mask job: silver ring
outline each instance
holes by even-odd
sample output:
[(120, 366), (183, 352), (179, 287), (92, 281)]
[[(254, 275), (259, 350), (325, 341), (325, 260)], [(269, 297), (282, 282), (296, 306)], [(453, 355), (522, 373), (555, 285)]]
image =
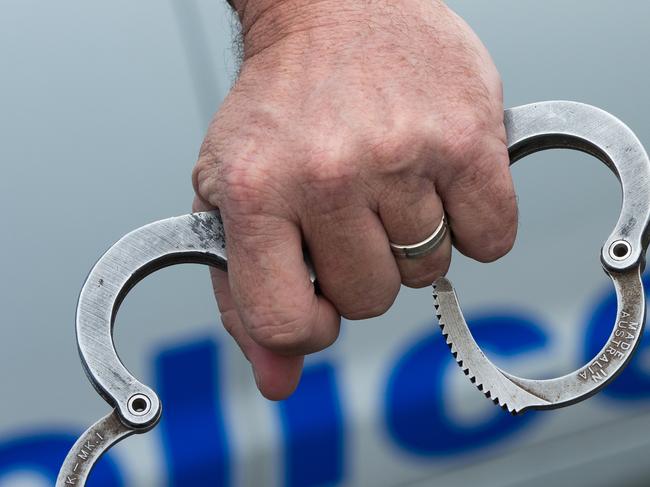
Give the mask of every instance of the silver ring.
[(400, 245), (390, 242), (391, 249), (394, 255), (399, 258), (418, 258), (433, 252), (445, 240), (448, 230), (444, 214), (439, 224), (433, 233), (428, 237), (422, 241), (411, 245)]

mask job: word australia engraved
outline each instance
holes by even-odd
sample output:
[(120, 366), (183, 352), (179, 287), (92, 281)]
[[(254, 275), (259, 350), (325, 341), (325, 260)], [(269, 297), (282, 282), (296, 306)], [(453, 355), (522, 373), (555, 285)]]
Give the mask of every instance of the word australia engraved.
[(582, 381), (588, 381), (599, 382), (606, 379), (609, 375), (608, 368), (614, 362), (624, 360), (626, 358), (633, 347), (633, 343), (640, 328), (639, 322), (625, 320), (631, 315), (622, 310), (621, 318), (617, 323), (616, 327), (603, 351), (578, 373), (578, 378)]

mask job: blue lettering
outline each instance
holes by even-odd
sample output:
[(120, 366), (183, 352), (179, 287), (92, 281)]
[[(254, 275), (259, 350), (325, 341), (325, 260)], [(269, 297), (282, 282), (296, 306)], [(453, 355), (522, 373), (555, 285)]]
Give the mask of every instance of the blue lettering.
[(158, 379), (158, 390), (164, 407), (164, 411), (159, 428), (162, 436), (169, 482), (169, 486), (214, 485), (225, 486), (230, 484), (230, 453), (221, 405), (217, 346), (213, 340), (208, 339), (163, 351), (156, 360), (156, 375)]
[[(28, 434), (0, 443), (0, 482), (9, 475), (25, 471), (30, 471), (41, 475), (53, 485), (65, 457), (77, 438), (73, 433), (44, 433)], [(121, 487), (124, 483), (116, 465), (109, 454), (105, 454), (95, 467), (88, 482), (88, 486), (101, 487)]]
[(343, 478), (344, 446), (344, 436), (343, 415), (340, 403), (334, 367), (328, 364), (323, 363), (305, 368), (301, 381), (295, 393), (289, 398), (279, 403), (279, 408), (285, 448), (284, 456), (285, 474), (285, 486), (290, 487), (312, 487), (339, 484)]
[[(479, 424), (468, 426), (458, 424), (447, 413), (444, 407), (443, 377), (453, 360), (446, 344), (440, 333), (432, 333), (420, 339), (400, 357), (389, 378), (385, 398), (385, 419), (389, 435), (400, 448), (413, 454), (426, 457), (455, 455), (464, 452), (475, 451), (513, 436), (530, 425), (536, 416), (533, 411), (521, 416), (512, 417), (496, 407), (489, 418)], [(471, 320), (472, 331), (477, 342), (485, 350), (504, 357), (514, 356), (546, 347), (547, 337), (537, 325), (525, 317), (502, 315), (493, 315)], [(453, 362), (454, 374), (459, 370)], [(476, 400), (482, 400), (477, 392)]]

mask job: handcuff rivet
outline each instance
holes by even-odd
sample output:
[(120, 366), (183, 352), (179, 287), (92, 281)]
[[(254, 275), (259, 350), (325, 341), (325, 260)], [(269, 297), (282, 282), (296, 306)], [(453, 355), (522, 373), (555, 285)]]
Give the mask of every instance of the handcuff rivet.
[(128, 409), (130, 414), (137, 416), (144, 416), (150, 411), (151, 407), (151, 401), (146, 395), (142, 394), (135, 394), (129, 399), (128, 404)]
[(623, 240), (617, 240), (612, 243), (609, 248), (609, 254), (612, 259), (618, 261), (622, 261), (626, 259), (630, 255), (632, 250), (631, 245), (627, 241)]

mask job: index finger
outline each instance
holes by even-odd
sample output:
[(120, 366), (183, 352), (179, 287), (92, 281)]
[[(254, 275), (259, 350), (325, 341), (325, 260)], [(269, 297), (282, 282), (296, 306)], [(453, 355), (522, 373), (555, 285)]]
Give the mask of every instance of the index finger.
[(301, 233), (297, 224), (281, 217), (265, 215), (238, 215), (235, 219), (223, 214), (224, 226), (227, 238), (228, 274), (233, 298), (239, 315), (249, 335), (256, 343), (272, 351), (292, 355), (303, 355), (321, 350), (332, 344), (337, 339), (340, 323), (340, 317), (334, 306), (325, 298), (316, 294), (303, 257)]

